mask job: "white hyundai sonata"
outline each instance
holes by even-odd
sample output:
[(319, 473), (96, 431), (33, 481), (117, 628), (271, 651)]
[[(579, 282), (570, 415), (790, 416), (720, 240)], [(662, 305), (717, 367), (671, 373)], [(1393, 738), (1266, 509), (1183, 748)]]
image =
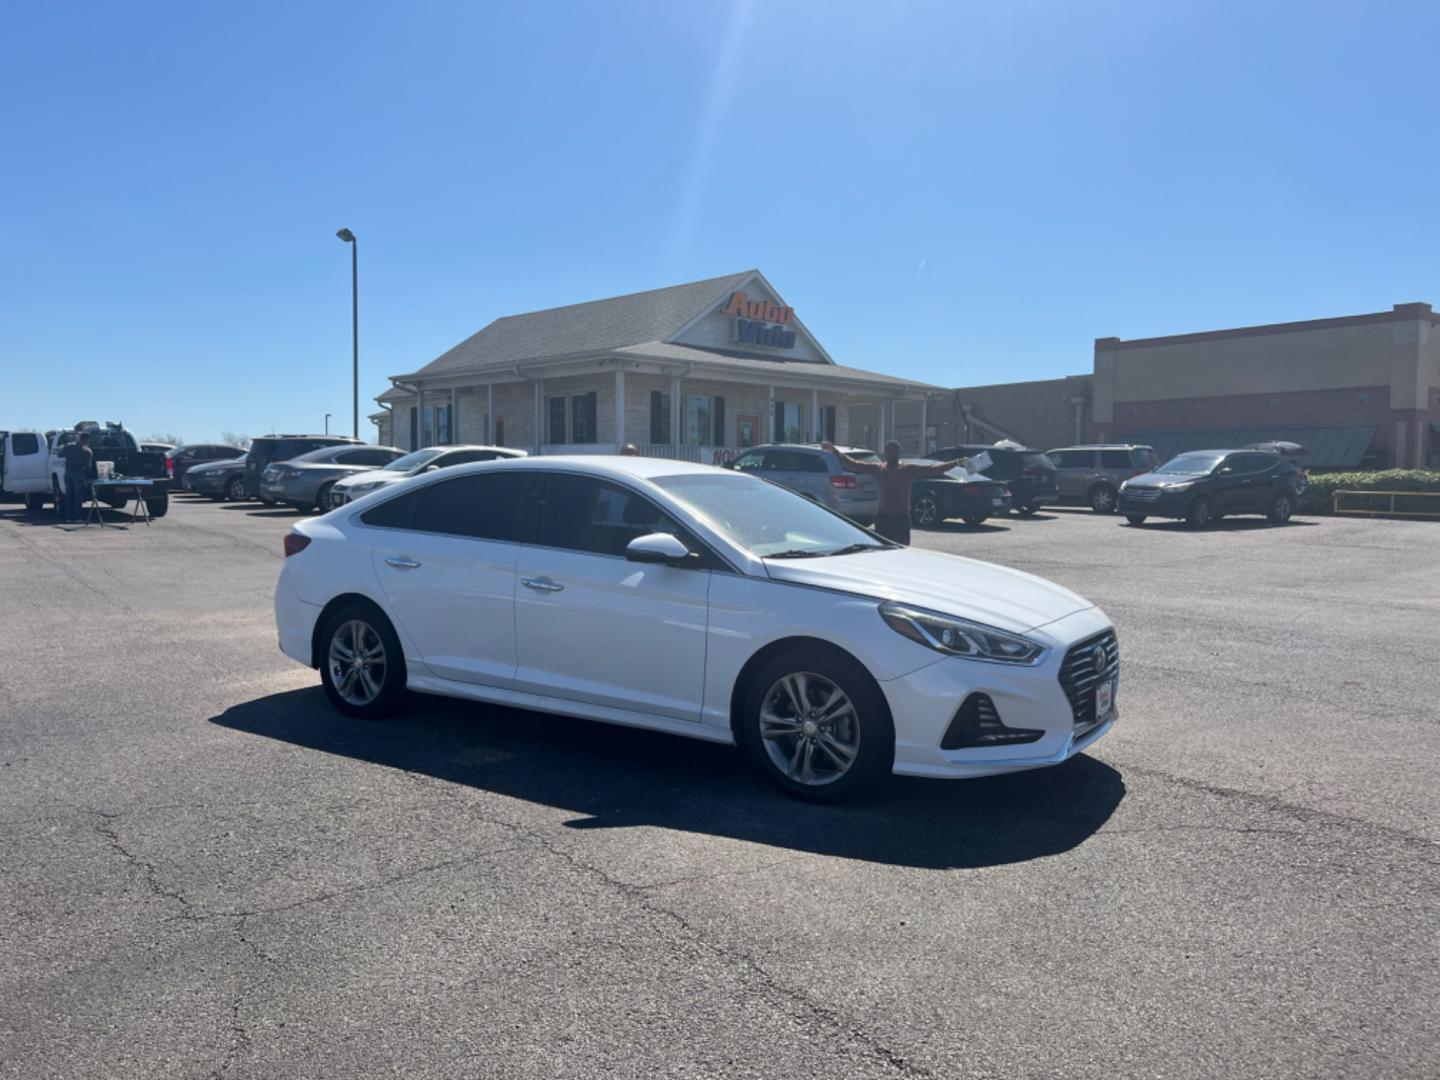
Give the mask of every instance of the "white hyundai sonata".
[(495, 461), (417, 476), (297, 526), (285, 539), (285, 560), (274, 597), (280, 646), (289, 657), (319, 670), (328, 698), (346, 715), (376, 718), (392, 710), (405, 689), (570, 715), (740, 745), (782, 788), (801, 797), (830, 800), (853, 795), (891, 773), (936, 777), (973, 777), (1054, 765), (1093, 745), (1115, 722), (1119, 651), (1113, 625), (1097, 607), (1064, 588), (1025, 573), (961, 557), (897, 546), (802, 497), (752, 476), (670, 460), (584, 456)]

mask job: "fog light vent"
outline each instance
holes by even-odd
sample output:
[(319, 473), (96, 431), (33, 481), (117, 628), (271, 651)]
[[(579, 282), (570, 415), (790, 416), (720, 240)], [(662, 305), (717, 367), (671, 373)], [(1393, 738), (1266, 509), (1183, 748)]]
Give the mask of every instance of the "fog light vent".
[(1033, 743), (1044, 735), (1043, 730), (1009, 728), (1003, 723), (991, 698), (987, 694), (975, 692), (967, 696), (947, 728), (940, 745), (943, 750)]

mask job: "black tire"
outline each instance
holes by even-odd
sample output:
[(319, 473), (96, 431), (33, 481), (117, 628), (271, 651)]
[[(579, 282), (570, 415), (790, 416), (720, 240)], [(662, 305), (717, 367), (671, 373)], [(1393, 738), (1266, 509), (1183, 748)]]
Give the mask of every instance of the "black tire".
[(1143, 524), (1147, 519), (1147, 515), (1141, 514), (1127, 514), (1126, 519), (1129, 524), (1133, 526), (1138, 526)]
[(1087, 495), (1087, 501), (1092, 511), (1099, 514), (1111, 514), (1116, 511), (1118, 504), (1118, 492), (1114, 487), (1108, 484), (1096, 484)]
[(973, 527), (977, 527), (982, 524), (988, 519), (988, 515), (967, 515), (962, 518), (967, 524)]
[[(338, 607), (328, 619), (319, 639), (318, 660), (324, 689), (333, 706), (345, 715), (363, 719), (378, 719), (392, 714), (405, 691), (406, 669), (399, 639), (389, 621), (374, 604), (357, 601)], [(384, 651), (381, 656), (382, 668), (378, 678), (378, 691), (367, 701), (360, 701), (343, 691), (345, 671), (331, 655), (337, 635), (342, 635), (342, 647), (349, 639), (349, 627), (356, 624), (364, 625), (378, 640)], [(356, 684), (364, 692), (368, 692), (364, 685)]]
[(224, 501), (235, 502), (241, 502), (246, 501), (243, 477), (232, 477), (225, 485), (223, 492)]
[(911, 517), (913, 525), (920, 528), (933, 528), (942, 522), (942, 517), (938, 500), (933, 493), (923, 491), (912, 497)]
[(1285, 524), (1293, 514), (1293, 499), (1289, 493), (1281, 491), (1277, 493), (1272, 500), (1266, 518), (1273, 524)]
[[(741, 742), (764, 773), (786, 793), (811, 802), (836, 802), (854, 798), (874, 789), (890, 775), (894, 762), (895, 734), (887, 703), (873, 680), (857, 662), (829, 649), (798, 647), (769, 659), (753, 674), (742, 698), (740, 724)], [(822, 720), (811, 735), (782, 735), (768, 740), (761, 734), (761, 712), (769, 706), (768, 698), (794, 713), (779, 685), (788, 676), (801, 676), (810, 693), (824, 693), (823, 682), (842, 691), (852, 708), (840, 712), (829, 727)], [(796, 749), (801, 738), (812, 740), (808, 761), (812, 767), (812, 782), (806, 783), (787, 774), (771, 756), (772, 749), (783, 758), (793, 752), (804, 757), (804, 748)], [(846, 745), (845, 739), (853, 734), (855, 752), (848, 767), (831, 779), (820, 779), (826, 760), (835, 764), (842, 760), (823, 747), (827, 734), (832, 744)], [(813, 708), (821, 703), (811, 699), (805, 703)]]
[(58, 479), (52, 475), (51, 479), (52, 489), (52, 501), (54, 513), (57, 518), (64, 519), (64, 498), (60, 489)]
[(300, 513), (304, 514), (311, 512), (314, 508), (314, 504), (302, 501), (289, 501), (286, 505)]
[(1209, 525), (1214, 519), (1213, 508), (1208, 498), (1200, 496), (1193, 501), (1187, 510), (1185, 521), (1188, 526), (1194, 529), (1202, 529)]
[(167, 515), (169, 507), (169, 493), (161, 493), (149, 496), (145, 500), (146, 508), (151, 517), (159, 518)]
[(314, 505), (314, 509), (321, 514), (327, 513), (332, 507), (330, 503), (331, 492), (335, 482), (330, 482), (321, 486), (317, 493)]
[(24, 506), (27, 513), (34, 515), (38, 514), (43, 510), (46, 500), (44, 494), (34, 493), (24, 495)]

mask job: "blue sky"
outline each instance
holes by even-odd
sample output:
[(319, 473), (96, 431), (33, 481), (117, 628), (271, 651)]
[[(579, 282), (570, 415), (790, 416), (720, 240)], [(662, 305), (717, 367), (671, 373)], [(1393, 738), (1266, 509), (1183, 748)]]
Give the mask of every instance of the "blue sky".
[(319, 430), (327, 411), (342, 431), (350, 417), (349, 256), (334, 230), (347, 225), (361, 238), (362, 417), (390, 374), (413, 370), (494, 317), (759, 266), (838, 361), (953, 386), (1087, 371), (1092, 341), (1377, 310), (1410, 300), (1440, 301), (1440, 263), (1433, 257), (1438, 147), (1432, 53), (1440, 15), (1436, 4), (1074, 3), (650, 2), (644, 3), (13, 4), (0, 17), (0, 427), (47, 426), (100, 417), (201, 442), (224, 431)]

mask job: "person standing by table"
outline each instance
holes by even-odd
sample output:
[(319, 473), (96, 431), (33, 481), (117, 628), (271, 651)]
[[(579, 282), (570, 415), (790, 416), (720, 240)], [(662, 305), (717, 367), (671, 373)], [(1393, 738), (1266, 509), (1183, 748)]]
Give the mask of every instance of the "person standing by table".
[(962, 464), (964, 459), (928, 464), (902, 463), (900, 459), (900, 444), (892, 440), (884, 445), (884, 463), (863, 461), (850, 457), (827, 440), (821, 443), (822, 450), (831, 453), (850, 471), (872, 475), (876, 478), (878, 502), (874, 531), (889, 540), (908, 546), (910, 542), (910, 521), (911, 493), (914, 480), (922, 476), (943, 473)]
[(85, 490), (89, 480), (95, 475), (94, 455), (90, 445), (91, 438), (88, 432), (81, 432), (76, 440), (62, 448), (61, 453), (65, 466), (65, 479), (62, 506), (58, 507), (62, 522), (77, 522), (83, 519), (82, 509), (85, 499)]

